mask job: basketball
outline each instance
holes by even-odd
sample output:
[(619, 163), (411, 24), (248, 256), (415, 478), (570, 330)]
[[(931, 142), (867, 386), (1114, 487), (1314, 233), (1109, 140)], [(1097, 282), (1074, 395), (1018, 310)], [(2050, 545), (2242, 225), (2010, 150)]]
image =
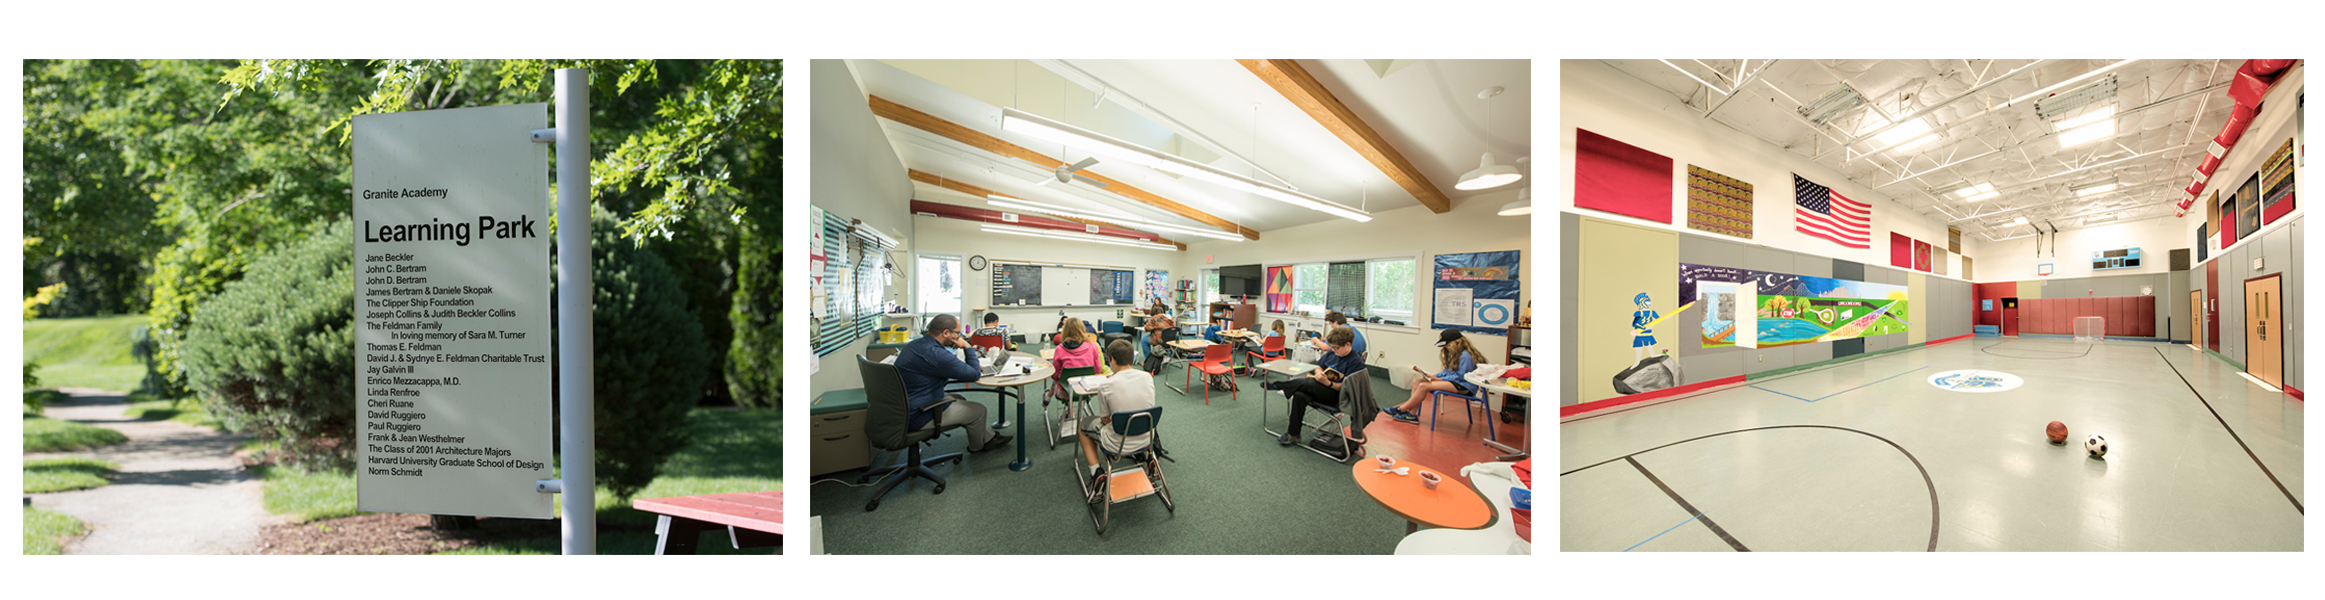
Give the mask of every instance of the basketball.
[(2108, 450), (2107, 440), (2099, 435), (2092, 435), (2087, 438), (2086, 443), (2086, 449), (2090, 457), (2095, 459), (2104, 458)]
[(2045, 429), (2050, 443), (2063, 445), (2069, 434), (2068, 429), (2063, 423), (2056, 421), (2051, 421)]

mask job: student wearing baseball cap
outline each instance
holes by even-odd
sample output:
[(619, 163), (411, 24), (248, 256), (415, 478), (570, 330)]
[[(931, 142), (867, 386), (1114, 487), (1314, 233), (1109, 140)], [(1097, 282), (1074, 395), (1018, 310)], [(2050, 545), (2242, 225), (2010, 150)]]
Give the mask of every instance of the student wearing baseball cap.
[(1486, 358), (1458, 330), (1442, 330), (1437, 345), (1444, 370), (1434, 374), (1422, 374), (1412, 385), (1410, 399), (1396, 406), (1383, 408), (1383, 412), (1396, 420), (1409, 423), (1418, 423), (1418, 416), (1414, 412), (1433, 391), (1444, 391), (1465, 395), (1475, 395), (1475, 387), (1463, 378)]

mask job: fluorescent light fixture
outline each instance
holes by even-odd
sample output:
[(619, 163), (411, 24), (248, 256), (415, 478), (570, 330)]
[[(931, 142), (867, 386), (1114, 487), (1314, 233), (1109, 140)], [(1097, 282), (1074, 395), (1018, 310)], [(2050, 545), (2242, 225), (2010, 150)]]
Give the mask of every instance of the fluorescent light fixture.
[(1147, 241), (1088, 234), (998, 226), (988, 224), (981, 227), (980, 231), (984, 232), (1047, 238), (1070, 241), (1091, 242), (1137, 248), (1176, 251), (1177, 247)]
[(2081, 115), (2056, 122), (2056, 126), (2060, 129), (2060, 142), (2063, 147), (2069, 147), (2115, 135), (2114, 115), (2117, 107), (2113, 104), (2088, 109)]
[(1533, 212), (1530, 200), (1530, 187), (1521, 189), (1518, 200), (1505, 205), (1496, 213), (1500, 216), (1514, 216), (1529, 215)]
[(2085, 197), (2112, 191), (2119, 187), (2119, 178), (2110, 178), (2106, 180), (2071, 186), (2070, 190), (2074, 192), (2077, 197)]
[(1951, 193), (1966, 201), (1981, 201), (1998, 197), (1999, 193), (1991, 183), (1981, 183), (1974, 185), (1964, 185)]
[(2015, 226), (2024, 225), (2028, 223), (2028, 217), (2020, 216), (2011, 221), (2008, 225)]
[(1255, 194), (1360, 222), (1371, 221), (1370, 214), (1307, 194), (1136, 145), (1114, 138), (1010, 108), (1003, 108), (1003, 129), (1086, 149), (1105, 156), (1164, 171), (1204, 180), (1236, 190)]
[(1035, 212), (1089, 220), (1103, 221), (1132, 226), (1143, 229), (1153, 229), (1223, 240), (1244, 241), (1244, 237), (1238, 234), (1212, 230), (1205, 230), (1160, 223), (1135, 216), (1095, 213), (997, 195), (988, 195), (988, 204), (996, 207), (1026, 212)]
[[(1890, 128), (1875, 137), (1875, 141), (1893, 151), (1903, 151), (1918, 147), (1936, 139), (1926, 119), (1915, 119)], [(1877, 129), (1888, 124), (1886, 120), (1874, 116), (1872, 129)]]
[(2115, 221), (2120, 218), (2120, 214), (2108, 214), (2088, 217), (2084, 221), (2085, 226), (2097, 223), (2102, 223)]
[(1470, 191), (1490, 189), (1513, 183), (1524, 177), (1513, 167), (1495, 162), (1491, 151), (1481, 154), (1480, 167), (1462, 175), (1455, 186), (1457, 190)]

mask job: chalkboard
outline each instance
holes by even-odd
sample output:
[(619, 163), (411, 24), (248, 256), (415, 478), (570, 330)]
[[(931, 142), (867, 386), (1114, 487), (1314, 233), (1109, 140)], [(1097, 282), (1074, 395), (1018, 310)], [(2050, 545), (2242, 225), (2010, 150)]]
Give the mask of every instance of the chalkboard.
[(1031, 265), (1005, 264), (996, 263), (992, 265), (992, 306), (1017, 305), (1021, 301), (1027, 305), (1042, 305), (1042, 267)]

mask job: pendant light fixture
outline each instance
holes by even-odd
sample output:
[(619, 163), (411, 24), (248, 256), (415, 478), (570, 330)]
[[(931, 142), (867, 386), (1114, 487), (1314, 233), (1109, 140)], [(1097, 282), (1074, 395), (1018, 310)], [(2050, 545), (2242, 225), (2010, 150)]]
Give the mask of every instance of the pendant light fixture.
[[(1482, 154), (1478, 168), (1462, 175), (1454, 187), (1458, 190), (1471, 191), (1490, 189), (1517, 182), (1524, 177), (1515, 168), (1496, 163), (1493, 153), (1489, 151)], [(1491, 98), (1503, 92), (1504, 88), (1495, 85), (1480, 92), (1477, 97), (1487, 102), (1486, 123), (1489, 131), (1491, 120)]]
[(1521, 189), (1517, 200), (1502, 207), (1496, 214), (1502, 216), (1515, 216), (1530, 215), (1533, 211), (1530, 200), (1530, 187)]

